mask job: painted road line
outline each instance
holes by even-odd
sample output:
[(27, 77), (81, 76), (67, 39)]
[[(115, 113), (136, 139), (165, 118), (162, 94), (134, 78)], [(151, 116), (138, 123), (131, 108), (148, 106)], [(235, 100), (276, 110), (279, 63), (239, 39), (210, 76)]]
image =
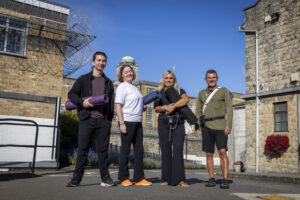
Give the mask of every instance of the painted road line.
[[(271, 193), (267, 194), (255, 193), (232, 193), (232, 195), (234, 195), (246, 200), (260, 200), (264, 199), (275, 200), (283, 200), (285, 199), (300, 200), (300, 194), (296, 194), (278, 193)], [(265, 198), (262, 198), (263, 197)], [(269, 198), (266, 198), (267, 197)]]

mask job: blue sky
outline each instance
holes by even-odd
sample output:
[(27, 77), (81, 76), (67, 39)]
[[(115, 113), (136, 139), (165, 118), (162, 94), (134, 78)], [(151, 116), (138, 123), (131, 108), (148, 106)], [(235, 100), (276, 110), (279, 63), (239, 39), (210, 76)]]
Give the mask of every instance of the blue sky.
[[(132, 56), (139, 65), (139, 80), (159, 82), (163, 73), (175, 66), (175, 72), (180, 87), (186, 90), (189, 96), (196, 96), (200, 90), (206, 87), (204, 79), (206, 70), (215, 69), (219, 75), (219, 85), (226, 87), (233, 92), (245, 93), (245, 34), (238, 32), (238, 27), (244, 23), (244, 14), (243, 9), (254, 4), (257, 0), (211, 0), (207, 1), (201, 0), (125, 0), (52, 0), (50, 1), (68, 6), (76, 10), (86, 17), (92, 26), (92, 34), (97, 37), (93, 42), (94, 50), (105, 51), (108, 56), (108, 62), (105, 71), (106, 75), (114, 81), (116, 77), (116, 67), (123, 56)], [(92, 70), (90, 64), (82, 68), (72, 76), (77, 77)]]

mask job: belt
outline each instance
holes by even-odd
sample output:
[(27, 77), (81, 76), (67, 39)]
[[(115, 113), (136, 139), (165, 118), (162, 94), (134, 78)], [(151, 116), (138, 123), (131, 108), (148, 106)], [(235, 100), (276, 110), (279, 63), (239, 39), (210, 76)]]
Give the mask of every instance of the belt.
[(205, 118), (205, 121), (212, 121), (220, 119), (224, 119), (226, 117), (222, 116), (219, 116), (219, 117)]

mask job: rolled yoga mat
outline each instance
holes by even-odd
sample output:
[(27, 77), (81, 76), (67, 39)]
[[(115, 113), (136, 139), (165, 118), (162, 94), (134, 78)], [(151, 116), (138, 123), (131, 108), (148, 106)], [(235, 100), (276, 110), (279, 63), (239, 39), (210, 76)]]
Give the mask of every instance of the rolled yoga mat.
[[(186, 105), (186, 106), (178, 108), (181, 114), (182, 113), (184, 117), (187, 121), (189, 124), (194, 125), (198, 120), (197, 118), (190, 108)], [(168, 99), (170, 102), (175, 103), (181, 98), (177, 90), (173, 87), (170, 87), (165, 91), (167, 99)]]
[(143, 104), (148, 104), (156, 100), (156, 99), (160, 99), (161, 97), (161, 93), (159, 91), (155, 91), (143, 97)]
[[(108, 103), (109, 101), (109, 99), (107, 95), (106, 94), (103, 94), (95, 96), (91, 96), (92, 98), (88, 101), (93, 105), (103, 105)], [(72, 110), (77, 109), (80, 107), (74, 104), (69, 100), (67, 100), (65, 104), (65, 108), (68, 110)], [(90, 97), (83, 97), (82, 99), (84, 100)]]

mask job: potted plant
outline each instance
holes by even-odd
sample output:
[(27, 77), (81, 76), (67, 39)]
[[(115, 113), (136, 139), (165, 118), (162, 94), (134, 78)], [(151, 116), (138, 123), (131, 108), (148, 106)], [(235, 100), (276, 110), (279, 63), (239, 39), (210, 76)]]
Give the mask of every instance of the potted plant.
[(233, 163), (234, 171), (237, 172), (241, 172), (241, 171), (243, 167), (243, 162), (241, 161), (237, 161)]
[(277, 135), (271, 135), (270, 137), (269, 135), (265, 141), (265, 147), (264, 145), (265, 151), (265, 155), (267, 155), (270, 159), (275, 157), (279, 157), (287, 150), (290, 145), (289, 143), (289, 139), (287, 136)]

